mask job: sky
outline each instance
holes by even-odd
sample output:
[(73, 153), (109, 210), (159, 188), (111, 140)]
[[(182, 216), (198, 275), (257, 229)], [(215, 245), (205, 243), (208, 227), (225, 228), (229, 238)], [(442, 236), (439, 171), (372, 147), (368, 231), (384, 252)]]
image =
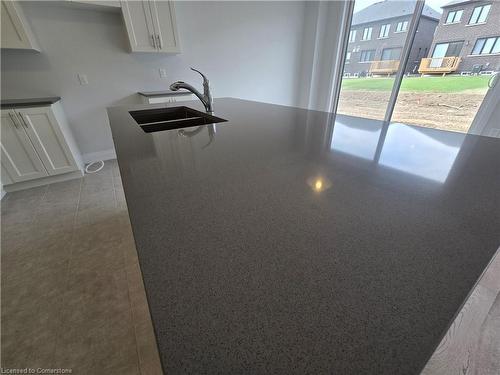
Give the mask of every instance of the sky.
[[(428, 5), (437, 11), (441, 13), (442, 13), (441, 6), (446, 4), (450, 2), (452, 0), (426, 0), (426, 4)], [(374, 3), (381, 1), (382, 0), (355, 0), (354, 12), (356, 12), (367, 7), (368, 6)]]

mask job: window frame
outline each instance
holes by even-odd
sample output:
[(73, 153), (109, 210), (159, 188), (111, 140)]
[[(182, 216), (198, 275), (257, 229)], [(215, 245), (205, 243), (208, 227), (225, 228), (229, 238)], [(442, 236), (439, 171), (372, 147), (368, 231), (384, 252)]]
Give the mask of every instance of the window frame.
[[(431, 55), (431, 58), (437, 59), (438, 58), (455, 57), (459, 57), (464, 47), (465, 40), (456, 40), (454, 41), (440, 42), (435, 44)], [(451, 44), (459, 44), (457, 43), (461, 43), (461, 45), (459, 53), (456, 55), (450, 56), (446, 56), (446, 54), (447, 54)], [(435, 53), (437, 47), (441, 45), (447, 45), (445, 53), (445, 56), (441, 57), (434, 57), (434, 53)]]
[[(488, 37), (478, 38), (475, 43), (471, 51), (469, 56), (475, 56), (496, 55), (500, 55), (500, 49), (499, 50), (498, 52), (493, 52), (498, 43), (499, 49), (500, 47), (500, 36), (495, 36), (493, 37)], [(488, 46), (488, 40), (490, 40), (494, 39), (493, 43), (489, 46), (489, 51), (485, 53), (484, 50), (486, 49), (484, 48)], [(479, 43), (482, 43), (479, 49), (479, 52), (475, 53), (474, 52)]]
[[(487, 21), (489, 14), (491, 10), (491, 5), (493, 4), (489, 3), (491, 4), (485, 4), (474, 7), (473, 11), (469, 19), (468, 24), (472, 26), (475, 25), (485, 24)], [(483, 21), (479, 21), (483, 14), (484, 8), (485, 8), (488, 7), (488, 9)], [(473, 23), (473, 18), (477, 9), (479, 9), (479, 13), (478, 13), (475, 21)]]
[[(374, 49), (371, 49), (367, 50), (361, 50), (360, 52), (359, 63), (370, 63), (374, 61), (376, 50)], [(363, 56), (366, 56), (367, 53), (371, 53), (371, 59), (367, 60), (363, 60)]]
[[(463, 15), (463, 9), (459, 9), (455, 10), (450, 10), (447, 15), (444, 25), (448, 25), (460, 23)], [(450, 15), (453, 15), (452, 20), (449, 22)], [(460, 16), (458, 20), (456, 18), (457, 14), (460, 14)]]
[[(382, 51), (380, 59), (382, 61), (398, 61), (401, 59), (402, 47), (386, 47), (388, 48), (384, 48)], [(395, 50), (399, 50), (399, 57), (395, 59), (393, 58), (385, 60), (384, 57), (384, 51), (390, 51), (388, 50), (392, 51)]]
[(357, 30), (356, 29), (354, 30), (350, 30), (349, 33), (349, 37), (348, 42), (351, 43), (355, 42), (356, 38), (356, 34)]
[(389, 23), (387, 24), (383, 24), (380, 29), (378, 39), (385, 39), (389, 38), (389, 34), (391, 26), (391, 24)]
[[(363, 33), (361, 41), (367, 41), (371, 40), (372, 37), (373, 27), (369, 26), (371, 27), (366, 27), (363, 29)], [(365, 38), (365, 35), (369, 36), (367, 37), (369, 38)]]
[[(408, 29), (409, 22), (406, 20), (404, 21), (400, 21), (397, 23), (395, 33), (399, 33), (406, 32)], [(399, 25), (401, 25), (401, 29), (399, 29)]]

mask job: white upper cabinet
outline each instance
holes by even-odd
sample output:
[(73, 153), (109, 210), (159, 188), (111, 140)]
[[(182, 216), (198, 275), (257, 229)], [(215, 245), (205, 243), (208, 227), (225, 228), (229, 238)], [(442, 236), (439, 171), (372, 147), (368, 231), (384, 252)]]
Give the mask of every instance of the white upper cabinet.
[(28, 49), (40, 51), (40, 49), (25, 18), (20, 5), (18, 2), (10, 1), (1, 1), (1, 48), (22, 49)]
[(180, 52), (180, 48), (176, 22), (175, 10), (173, 2), (167, 1), (163, 1), (149, 0), (153, 22), (153, 23), (157, 38), (157, 47), (159, 52)]
[(175, 11), (173, 2), (167, 1), (143, 0), (136, 1), (132, 0), (128, 1), (122, 0), (122, 12), (128, 35), (132, 52), (145, 52), (176, 53), (180, 53), (180, 47), (175, 16)]
[(9, 183), (20, 182), (37, 178), (49, 176), (36, 152), (18, 117), (13, 110), (1, 110), (1, 140), (0, 138), (1, 149), (2, 181), (4, 185)]

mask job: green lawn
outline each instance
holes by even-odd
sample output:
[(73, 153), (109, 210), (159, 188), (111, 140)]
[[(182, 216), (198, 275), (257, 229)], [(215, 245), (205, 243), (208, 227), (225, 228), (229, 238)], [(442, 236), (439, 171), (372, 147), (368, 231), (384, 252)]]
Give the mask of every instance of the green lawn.
[[(486, 89), (490, 76), (446, 76), (444, 77), (406, 77), (402, 80), (401, 91), (412, 92), (446, 92), (448, 93), (474, 89)], [(350, 90), (385, 91), (390, 91), (394, 82), (393, 78), (351, 78), (342, 80), (342, 89)]]

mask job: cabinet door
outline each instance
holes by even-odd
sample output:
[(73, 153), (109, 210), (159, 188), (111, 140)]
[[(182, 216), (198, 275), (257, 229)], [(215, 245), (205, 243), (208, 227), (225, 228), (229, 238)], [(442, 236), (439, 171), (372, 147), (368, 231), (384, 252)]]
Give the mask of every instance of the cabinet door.
[(1, 1), (1, 48), (26, 49), (40, 50), (33, 36), (20, 7), (20, 5), (12, 1)]
[(155, 33), (153, 25), (149, 3), (147, 0), (135, 1), (122, 1), (122, 12), (127, 31), (131, 49), (132, 52), (157, 52)]
[(29, 139), (27, 134), (20, 123), (14, 112), (7, 110), (1, 110), (1, 137), (0, 141), (2, 162), (2, 167), (13, 182), (19, 182), (47, 176), (49, 176)]
[(55, 116), (50, 107), (37, 107), (35, 108), (25, 108), (16, 110), (34, 147), (43, 163), (49, 175), (55, 175), (74, 171), (78, 169), (77, 165), (62, 132)]
[(180, 47), (177, 29), (175, 13), (174, 3), (170, 1), (163, 1), (149, 0), (152, 18), (157, 40), (158, 51), (161, 52), (180, 53)]

